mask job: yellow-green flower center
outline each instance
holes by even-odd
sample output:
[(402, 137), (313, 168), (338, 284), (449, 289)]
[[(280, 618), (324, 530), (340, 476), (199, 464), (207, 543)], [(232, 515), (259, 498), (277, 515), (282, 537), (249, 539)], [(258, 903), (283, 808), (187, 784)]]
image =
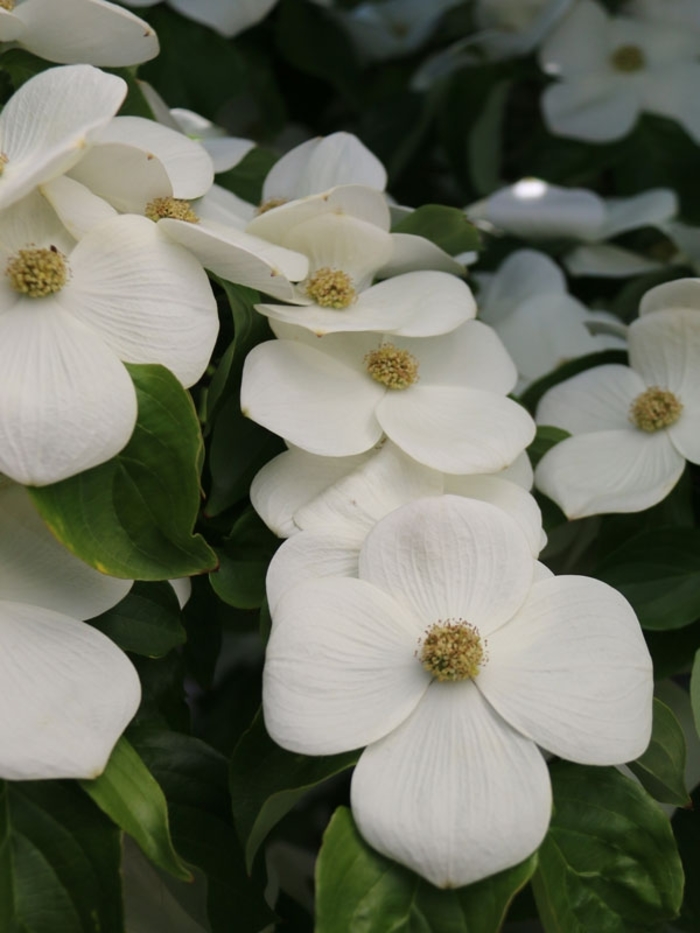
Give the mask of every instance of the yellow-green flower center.
[(155, 222), (165, 218), (177, 219), (191, 223), (199, 223), (199, 217), (192, 209), (189, 201), (170, 197), (162, 197), (151, 200), (147, 205), (144, 215)]
[(378, 349), (365, 354), (364, 360), (368, 373), (372, 378), (393, 390), (403, 390), (415, 383), (418, 379), (419, 361), (408, 351), (389, 343), (381, 345)]
[(320, 306), (340, 310), (348, 307), (358, 298), (352, 283), (352, 279), (348, 274), (341, 270), (324, 267), (314, 272), (307, 281), (305, 289), (310, 298)]
[(643, 51), (637, 45), (624, 45), (617, 48), (610, 57), (610, 61), (614, 68), (619, 71), (629, 73), (641, 70), (645, 67), (646, 61)]
[(265, 213), (270, 210), (287, 203), (288, 199), (281, 197), (271, 197), (260, 204), (257, 210), (257, 214), (260, 215)]
[(416, 654), (426, 671), (441, 682), (466, 680), (475, 678), (486, 660), (485, 644), (482, 640), (476, 628), (463, 620), (440, 620), (429, 628), (420, 642), (420, 649)]
[(641, 430), (650, 433), (656, 432), (673, 424), (679, 419), (683, 409), (683, 405), (677, 397), (670, 391), (653, 385), (635, 398), (630, 408), (630, 421)]
[(9, 11), (13, 11), (15, 6), (15, 0), (0, 0), (0, 8)]
[(13, 289), (18, 292), (33, 298), (45, 297), (61, 290), (68, 280), (68, 266), (66, 258), (55, 246), (47, 248), (32, 247), (21, 249), (9, 259), (5, 272)]

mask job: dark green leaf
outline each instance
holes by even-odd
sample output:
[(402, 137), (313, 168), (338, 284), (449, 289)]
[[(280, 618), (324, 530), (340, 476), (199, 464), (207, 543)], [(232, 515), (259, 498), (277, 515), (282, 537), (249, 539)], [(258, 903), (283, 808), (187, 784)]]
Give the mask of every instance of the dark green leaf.
[(167, 803), (160, 787), (130, 743), (122, 736), (115, 747), (103, 773), (97, 779), (80, 781), (82, 788), (111, 820), (134, 839), (151, 861), (177, 878), (190, 881), (192, 876), (175, 852), (170, 836)]
[(152, 582), (148, 583), (136, 582), (126, 597), (113, 608), (91, 620), (90, 624), (104, 633), (124, 650), (154, 658), (163, 656), (175, 647), (185, 642), (186, 634), (181, 622), (179, 606), (175, 593), (169, 583)]
[(317, 933), (470, 933), (498, 933), (514, 896), (527, 882), (534, 872), (537, 862), (536, 854), (514, 867), (470, 886), (448, 890), (440, 890), (409, 871), (377, 853), (364, 842), (357, 830), (348, 809), (340, 807), (334, 815), (325, 834), (316, 869), (317, 891)]
[(250, 871), (257, 851), (270, 830), (285, 816), (309, 789), (355, 764), (360, 752), (349, 752), (342, 755), (310, 757), (294, 754), (279, 747), (267, 734), (260, 711), (248, 731), (242, 736), (233, 753), (230, 766), (230, 784), (233, 812), (239, 835), (244, 844), (247, 866)]
[(138, 420), (132, 438), (121, 453), (106, 463), (53, 485), (29, 489), (35, 504), (58, 539), (88, 564), (112, 576), (150, 580), (165, 579), (205, 572), (216, 566), (216, 556), (201, 536), (191, 534), (199, 506), (199, 463), (202, 452), (202, 439), (192, 401), (175, 377), (165, 367), (154, 365), (128, 365), (136, 387), (139, 409)]
[(128, 115), (131, 116), (136, 116), (148, 119), (156, 119), (152, 110), (145, 96), (142, 84), (136, 79), (133, 68), (114, 68), (110, 71), (122, 78), (127, 84), (128, 89), (126, 97), (119, 111), (120, 116)]
[(4, 52), (0, 57), (0, 69), (8, 74), (15, 90), (37, 74), (54, 65), (20, 48), (14, 48)]
[(67, 782), (46, 781), (6, 783), (0, 789), (0, 929), (5, 933), (123, 933), (121, 889), (119, 871), (121, 852), (119, 832), (79, 790), (76, 786)]
[(530, 457), (533, 467), (537, 465), (545, 453), (553, 447), (570, 436), (569, 432), (557, 427), (546, 425), (538, 425), (535, 438), (527, 449), (528, 456)]
[(697, 816), (700, 812), (700, 786), (692, 794), (692, 809), (677, 809), (673, 817), (672, 826), (677, 840), (687, 879), (680, 919), (674, 922), (674, 926), (690, 933), (696, 933), (700, 928), (700, 885), (696, 882), (700, 875), (700, 820)]
[(506, 106), (512, 86), (512, 80), (503, 80), (498, 82), (491, 88), (481, 113), (473, 125), (468, 136), (468, 151), (470, 172), (474, 186), (481, 196), (486, 196), (502, 186), (501, 176), (502, 150), (502, 129)]
[(700, 736), (700, 649), (695, 654), (690, 682), (690, 697), (694, 721), (698, 733)]
[(684, 774), (686, 759), (686, 744), (682, 729), (676, 717), (669, 707), (655, 697), (653, 715), (653, 730), (650, 744), (644, 755), (628, 765), (648, 792), (658, 801), (682, 807), (689, 805), (690, 799), (685, 786)]
[(666, 630), (684, 627), (700, 617), (700, 529), (674, 527), (655, 529), (638, 535), (605, 556), (604, 563), (596, 572), (597, 576), (620, 591), (633, 606), (643, 627), (654, 630)]
[(520, 397), (520, 401), (530, 412), (534, 414), (540, 399), (548, 389), (588, 369), (598, 366), (610, 364), (627, 364), (627, 354), (621, 350), (606, 350), (574, 359), (560, 366), (551, 373), (541, 378), (530, 385)]
[(243, 609), (260, 608), (265, 598), (265, 579), (268, 565), (274, 552), (279, 544), (279, 540), (267, 528), (250, 506), (234, 524), (232, 531), (222, 548), (217, 549), (220, 563), (217, 571), (210, 576), (212, 585), (218, 596), (230, 605)]
[(451, 255), (455, 255), (461, 252), (479, 250), (481, 243), (479, 233), (472, 223), (468, 220), (464, 212), (456, 208), (435, 204), (426, 204), (413, 211), (405, 217), (393, 228), (392, 232), (410, 234), (421, 236), (431, 241)]
[(279, 158), (271, 150), (258, 146), (248, 152), (241, 161), (231, 169), (217, 175), (216, 182), (249, 203), (258, 206), (262, 200), (263, 184), (268, 173)]
[(659, 923), (677, 916), (682, 899), (683, 872), (668, 818), (639, 785), (613, 768), (596, 768), (557, 762), (551, 768), (554, 797), (554, 813), (549, 832), (539, 851), (539, 867), (533, 878), (535, 896), (546, 933), (640, 933), (656, 928)]

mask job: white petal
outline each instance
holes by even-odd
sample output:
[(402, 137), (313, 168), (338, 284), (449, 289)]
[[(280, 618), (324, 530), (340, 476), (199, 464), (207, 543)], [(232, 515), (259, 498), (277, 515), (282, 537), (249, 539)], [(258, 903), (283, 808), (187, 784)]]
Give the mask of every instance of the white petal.
[(202, 196), (212, 185), (214, 176), (211, 158), (201, 145), (187, 136), (152, 120), (134, 116), (123, 116), (115, 118), (97, 134), (96, 141), (101, 144), (121, 144), (142, 149), (159, 160), (165, 168), (172, 187), (173, 196), (180, 199), (193, 199)]
[(120, 78), (104, 73), (89, 65), (70, 65), (43, 71), (28, 81), (9, 99), (0, 117), (0, 148), (9, 160), (0, 179), (0, 207), (4, 208), (21, 198), (33, 188), (62, 174), (74, 166), (85, 155), (85, 147), (93, 133), (108, 122), (122, 103), (127, 91), (126, 83)]
[(157, 225), (142, 217), (123, 215), (96, 228), (82, 239), (70, 256), (72, 279), (57, 296), (61, 304), (83, 323), (98, 334), (124, 362), (159, 363), (168, 367), (186, 387), (199, 379), (208, 364), (218, 331), (216, 304), (207, 278), (200, 265), (186, 250), (159, 234)]
[(541, 66), (547, 73), (557, 75), (574, 75), (600, 71), (605, 67), (608, 53), (606, 40), (609, 26), (608, 15), (602, 6), (590, 0), (580, 0), (560, 22), (544, 42), (539, 54)]
[(85, 62), (104, 67), (119, 67), (133, 65), (150, 60), (158, 55), (159, 47), (157, 36), (148, 23), (116, 4), (97, 0), (61, 0), (60, 16), (56, 16), (55, 0), (24, 0), (17, 9), (27, 29), (20, 39), (22, 46), (34, 54), (51, 61), (67, 64)]
[(656, 385), (676, 392), (681, 400), (693, 403), (698, 396), (698, 373), (700, 366), (700, 310), (693, 308), (668, 308), (648, 314), (632, 323), (628, 330), (628, 336), (630, 364), (640, 375), (649, 386)]
[(19, 38), (25, 29), (24, 23), (16, 14), (4, 9), (0, 9), (0, 41), (5, 42), (10, 42)]
[(360, 577), (388, 593), (422, 619), (424, 629), (440, 620), (463, 620), (477, 627), (482, 635), (487, 635), (508, 620), (523, 603), (532, 582), (534, 563), (527, 540), (515, 521), (497, 506), (484, 502), (450, 495), (419, 500), (397, 509), (378, 523), (365, 540), (360, 555)]
[(650, 740), (653, 681), (652, 663), (634, 611), (624, 598), (613, 588), (592, 578), (564, 576), (535, 583), (527, 601), (512, 620), (488, 639), (489, 659), (478, 675), (477, 687), (509, 724), (555, 755), (584, 764), (609, 765), (633, 760), (644, 752)]
[(106, 636), (86, 624), (50, 610), (18, 603), (0, 602), (0, 664), (2, 668), (0, 679), (0, 777), (11, 780), (30, 780), (52, 778), (94, 778), (103, 770), (114, 745), (138, 707), (141, 691), (137, 674), (127, 657)]
[(277, 550), (270, 563), (266, 578), (266, 589), (268, 604), (274, 620), (280, 599), (292, 588), (306, 581), (326, 577), (357, 577), (357, 572), (360, 543), (355, 538), (347, 539), (337, 532), (330, 534), (319, 534), (311, 532), (301, 532), (288, 540)]
[(445, 493), (483, 500), (497, 506), (516, 521), (527, 539), (533, 556), (537, 556), (546, 542), (546, 536), (543, 542), (542, 515), (534, 497), (522, 487), (497, 475), (475, 475), (471, 476), (446, 476), (445, 481)]
[(321, 457), (293, 448), (272, 459), (257, 473), (251, 484), (250, 497), (254, 508), (271, 530), (280, 537), (288, 537), (300, 530), (294, 519), (296, 511), (323, 493), (327, 488), (365, 462), (369, 454), (362, 454), (351, 457)]
[(610, 244), (597, 244), (576, 247), (565, 255), (562, 260), (570, 274), (580, 276), (625, 277), (662, 268), (663, 264), (621, 247)]
[(135, 390), (127, 371), (102, 340), (84, 328), (49, 298), (27, 299), (0, 315), (0, 470), (22, 484), (41, 485), (55, 482), (108, 460), (126, 445), (134, 427), (137, 413)]
[(685, 465), (684, 459), (676, 450), (666, 432), (646, 433), (631, 427), (626, 430), (610, 430), (567, 438), (546, 453), (536, 468), (535, 481), (538, 488), (557, 503), (570, 519), (608, 512), (635, 512), (649, 508), (664, 499), (679, 480)]
[[(565, 236), (579, 239), (596, 238), (606, 218), (606, 211), (602, 199), (593, 192), (582, 189), (570, 189), (550, 184), (540, 179), (524, 178), (512, 186), (497, 192), (484, 201), (467, 209), (468, 216), (473, 219), (482, 218), (512, 234), (528, 239)], [(543, 282), (541, 290), (535, 280), (533, 284), (535, 292), (548, 290)], [(557, 291), (565, 290), (563, 279)]]
[(105, 200), (120, 212), (143, 214), (149, 202), (155, 198), (172, 196), (172, 187), (165, 166), (154, 156), (140, 147), (117, 143), (103, 143), (92, 148), (71, 171), (71, 177), (86, 187), (94, 194)]
[(94, 227), (117, 216), (117, 211), (106, 201), (94, 194), (86, 187), (68, 176), (63, 175), (40, 187), (41, 192), (50, 204), (67, 229), (77, 241)]
[(293, 300), (295, 292), (290, 280), (297, 281), (306, 275), (309, 261), (303, 255), (275, 245), (239, 230), (209, 221), (194, 223), (173, 219), (165, 218), (157, 222), (160, 230), (172, 240), (190, 251), (203, 266), (226, 280), (247, 286), (285, 300)]
[(534, 472), (530, 460), (526, 451), (523, 451), (508, 467), (503, 470), (498, 472), (498, 477), (517, 484), (527, 491), (531, 490), (534, 482)]
[(631, 197), (606, 200), (607, 218), (602, 232), (606, 238), (612, 237), (626, 231), (649, 225), (657, 225), (670, 220), (678, 210), (678, 199), (676, 194), (672, 189), (655, 188)]
[(292, 341), (278, 340), (260, 344), (249, 353), (244, 364), (241, 389), (241, 407), (246, 416), (305, 450), (323, 456), (344, 456), (365, 452), (378, 441), (382, 432), (373, 412), (385, 390), (362, 373), (318, 350)]
[(284, 748), (304, 754), (332, 754), (361, 747), (387, 734), (410, 714), (426, 690), (431, 679), (414, 655), (422, 624), (386, 594), (359, 579), (331, 578), (307, 582), (289, 590), (278, 604), (267, 649), (263, 681), (263, 706), (266, 728), (273, 739)]
[(604, 74), (593, 74), (581, 79), (550, 85), (545, 89), (541, 101), (546, 124), (553, 134), (593, 142), (606, 142), (620, 139), (629, 133), (636, 122), (640, 111), (639, 101), (634, 91), (625, 85), (620, 85)]
[(473, 683), (433, 684), (413, 714), (394, 732), (365, 750), (355, 770), (351, 788), (352, 809), (361, 833), (376, 850), (412, 869), (439, 887), (455, 888), (472, 883), (520, 862), (537, 848), (546, 834), (551, 814), (551, 791), (547, 767), (539, 750), (500, 719), (481, 698)]
[(697, 145), (700, 141), (700, 101), (694, 90), (700, 80), (700, 62), (687, 60), (678, 62), (664, 69), (656, 69), (645, 86), (643, 107), (650, 112), (677, 120)]
[(360, 184), (383, 191), (386, 184), (386, 171), (381, 163), (355, 135), (345, 132), (337, 132), (326, 137), (309, 140), (288, 152), (275, 164), (266, 177), (263, 190), (263, 201), (272, 198), (294, 199), (322, 192), (339, 185)]
[(566, 282), (565, 277), (559, 266), (545, 254), (534, 250), (526, 249), (514, 251), (501, 265), (498, 271), (479, 291), (479, 318), (488, 324), (496, 325), (512, 313), (518, 305), (531, 298), (545, 294), (562, 296), (566, 294)]
[(219, 0), (169, 0), (171, 6), (188, 18), (208, 26), (226, 37), (233, 37), (263, 19), (278, 0), (237, 0), (236, 4), (224, 3)]
[(377, 271), (378, 277), (385, 278), (417, 270), (430, 270), (444, 272), (463, 277), (465, 273), (465, 266), (435, 244), (423, 237), (410, 234), (392, 233), (391, 237), (394, 249), (391, 259)]
[(700, 310), (700, 278), (684, 278), (656, 286), (645, 293), (640, 304), (639, 315), (642, 317), (656, 311), (668, 309), (686, 309), (690, 308)]
[(574, 434), (614, 430), (626, 430), (630, 428), (629, 412), (633, 400), (647, 388), (644, 381), (634, 370), (621, 365), (612, 364), (589, 369), (551, 388), (541, 399), (537, 409), (537, 424), (553, 425)]
[(239, 230), (243, 231), (255, 214), (255, 207), (251, 204), (219, 185), (213, 184), (206, 194), (196, 202), (196, 213), (204, 220), (211, 220), (226, 226), (232, 226)]
[(387, 393), (377, 406), (376, 417), (387, 435), (404, 451), (419, 462), (447, 473), (480, 473), (497, 472), (511, 463), (532, 442), (536, 426), (525, 409), (508, 398), (490, 392), (450, 386), (424, 386), (419, 384), (406, 391)]
[(110, 577), (98, 572), (70, 553), (51, 533), (40, 517), (25, 489), (17, 484), (0, 487), (0, 508), (2, 515), (0, 526), (0, 592), (5, 600), (39, 606), (69, 615), (76, 619), (90, 619), (117, 604), (130, 590), (133, 581)]

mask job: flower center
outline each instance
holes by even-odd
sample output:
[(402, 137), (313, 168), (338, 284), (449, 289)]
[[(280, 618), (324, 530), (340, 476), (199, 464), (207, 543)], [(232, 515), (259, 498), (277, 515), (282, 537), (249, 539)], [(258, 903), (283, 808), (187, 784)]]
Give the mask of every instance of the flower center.
[(485, 650), (486, 644), (481, 638), (476, 628), (463, 620), (440, 620), (429, 628), (420, 642), (420, 649), (416, 654), (426, 671), (441, 682), (474, 679), (487, 659)]
[(8, 11), (12, 11), (15, 6), (15, 0), (0, 0), (0, 8)]
[(257, 210), (257, 214), (260, 215), (279, 206), (288, 202), (288, 199), (281, 197), (271, 197), (260, 204)]
[(646, 63), (645, 57), (643, 52), (638, 46), (632, 45), (624, 45), (617, 48), (610, 57), (610, 61), (614, 68), (619, 71), (628, 73), (638, 71), (644, 68)]
[(32, 247), (21, 249), (9, 259), (5, 272), (14, 290), (33, 298), (44, 297), (60, 291), (68, 280), (68, 267), (66, 258), (55, 246), (47, 248)]
[(170, 197), (163, 197), (153, 199), (146, 205), (145, 216), (156, 222), (161, 219), (167, 218), (176, 219), (192, 223), (199, 223), (199, 217), (192, 209), (189, 201)]
[(407, 350), (398, 348), (391, 343), (381, 345), (378, 349), (365, 354), (364, 361), (368, 372), (370, 376), (390, 389), (401, 390), (408, 388), (418, 380), (418, 360)]
[(356, 292), (352, 285), (352, 279), (348, 274), (341, 270), (324, 267), (317, 270), (308, 280), (306, 284), (306, 293), (320, 306), (339, 310), (346, 308), (356, 300), (357, 296)]
[(677, 397), (670, 391), (656, 386), (652, 386), (639, 395), (632, 403), (629, 415), (630, 421), (640, 429), (648, 433), (652, 433), (674, 424), (679, 418), (683, 409), (683, 405)]

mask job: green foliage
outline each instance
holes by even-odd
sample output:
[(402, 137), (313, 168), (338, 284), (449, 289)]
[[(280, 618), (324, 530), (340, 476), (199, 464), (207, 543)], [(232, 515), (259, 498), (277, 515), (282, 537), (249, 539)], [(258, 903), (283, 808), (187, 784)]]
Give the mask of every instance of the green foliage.
[(259, 712), (247, 732), (242, 736), (233, 753), (230, 765), (230, 785), (233, 811), (239, 835), (244, 845), (247, 866), (249, 870), (262, 843), (271, 830), (309, 790), (356, 763), (359, 752), (350, 752), (338, 755), (311, 757), (295, 754), (279, 747), (268, 735), (265, 729), (262, 712)]
[(261, 203), (263, 186), (266, 177), (278, 158), (271, 150), (258, 146), (248, 152), (240, 162), (231, 169), (218, 175), (216, 179), (217, 183), (251, 204), (257, 205)]
[(202, 453), (202, 439), (191, 399), (174, 376), (164, 367), (153, 365), (129, 365), (129, 370), (136, 386), (139, 410), (137, 423), (131, 439), (122, 452), (106, 463), (53, 485), (29, 489), (35, 504), (53, 532), (72, 552), (100, 571), (119, 577), (154, 580), (183, 576), (204, 572), (216, 566), (216, 556), (201, 536), (191, 534), (199, 506), (199, 464)]
[(387, 933), (490, 933), (498, 933), (514, 896), (531, 878), (537, 863), (536, 854), (514, 867), (470, 886), (448, 890), (440, 890), (409, 871), (377, 853), (365, 843), (356, 828), (349, 810), (339, 807), (326, 830), (316, 869), (317, 899), (317, 933)]
[(171, 586), (167, 583), (154, 582), (148, 583), (136, 582), (125, 598), (113, 608), (91, 620), (91, 624), (109, 637), (124, 650), (154, 658), (163, 656), (186, 640), (186, 634), (181, 622), (178, 601)]
[(104, 772), (97, 779), (80, 781), (82, 788), (105, 814), (118, 826), (133, 838), (152, 862), (179, 879), (189, 881), (193, 877), (175, 852), (170, 836), (167, 806), (162, 790), (130, 743), (122, 736), (114, 748)]
[(546, 453), (553, 447), (570, 436), (569, 432), (553, 426), (547, 425), (538, 425), (536, 435), (527, 450), (527, 453), (534, 468)]
[(653, 730), (649, 747), (641, 757), (630, 763), (629, 767), (649, 793), (658, 801), (682, 807), (690, 805), (690, 800), (685, 784), (686, 743), (682, 729), (676, 717), (669, 707), (655, 697), (653, 712)]
[(479, 233), (463, 212), (455, 208), (434, 204), (428, 204), (420, 207), (410, 213), (392, 228), (392, 232), (423, 236), (452, 255), (467, 251), (479, 250), (481, 243)]
[(650, 933), (663, 921), (673, 919), (680, 910), (683, 888), (683, 870), (668, 819), (641, 787), (612, 768), (596, 768), (557, 762), (551, 768), (554, 797), (554, 812), (549, 832), (539, 851), (539, 867), (533, 878), (535, 897), (546, 933)]
[(218, 571), (210, 576), (212, 585), (218, 596), (228, 604), (241, 609), (252, 609), (261, 607), (265, 598), (265, 576), (271, 558), (280, 541), (267, 528), (252, 508), (248, 508), (237, 520), (221, 548), (217, 549), (219, 564)]
[(690, 683), (690, 696), (694, 722), (699, 736), (700, 734), (700, 649), (695, 654)]

